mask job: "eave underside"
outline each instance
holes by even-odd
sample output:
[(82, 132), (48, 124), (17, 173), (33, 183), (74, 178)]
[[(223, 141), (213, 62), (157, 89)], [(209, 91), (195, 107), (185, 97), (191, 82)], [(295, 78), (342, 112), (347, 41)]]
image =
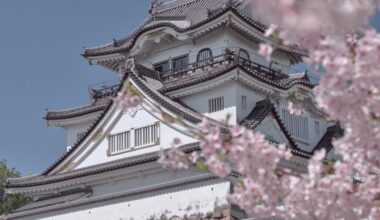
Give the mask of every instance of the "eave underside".
[[(227, 5), (228, 0), (198, 0), (192, 2), (197, 4), (196, 6), (184, 9), (182, 6), (172, 8), (171, 10), (158, 11), (155, 16), (161, 18), (166, 17), (167, 19), (160, 22), (154, 19), (153, 15), (147, 19), (145, 23), (129, 36), (119, 40), (114, 41), (114, 43), (99, 47), (86, 49), (82, 55), (88, 59), (92, 59), (98, 57), (107, 56), (113, 54), (126, 54), (134, 45), (137, 39), (143, 34), (154, 29), (166, 27), (174, 29), (178, 33), (185, 33), (196, 29), (213, 21), (230, 12), (258, 34), (260, 35), (255, 35), (256, 39), (272, 42), (272, 41), (265, 38), (263, 34), (266, 28), (262, 25), (246, 16), (238, 9), (236, 5)], [(301, 60), (301, 57), (307, 54), (297, 48), (293, 48), (282, 46), (278, 46), (278, 49), (283, 50), (293, 55), (292, 58), (292, 62), (297, 62)], [(180, 16), (185, 17), (184, 20), (192, 22), (189, 27), (178, 27), (171, 22), (169, 18), (178, 17)], [(224, 25), (232, 25), (244, 32), (247, 31), (241, 26), (228, 22)]]

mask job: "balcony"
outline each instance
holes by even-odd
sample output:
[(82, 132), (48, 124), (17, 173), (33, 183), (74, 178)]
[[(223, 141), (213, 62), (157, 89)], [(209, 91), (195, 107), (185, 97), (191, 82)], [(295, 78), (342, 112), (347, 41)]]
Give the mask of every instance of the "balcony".
[(208, 71), (209, 70), (220, 68), (224, 66), (231, 65), (235, 64), (240, 65), (250, 70), (250, 71), (254, 71), (270, 79), (277, 79), (288, 78), (289, 74), (300, 72), (289, 67), (285, 66), (286, 72), (282, 72), (280, 64), (272, 62), (271, 67), (268, 67), (244, 58), (227, 49), (226, 48), (224, 54), (220, 55), (207, 59), (197, 62), (189, 64), (183, 68), (171, 69), (170, 70), (161, 72), (161, 78), (164, 83), (173, 79), (181, 78), (182, 76), (186, 75), (190, 72)]
[(89, 90), (90, 97), (92, 102), (96, 102), (97, 101), (106, 99), (113, 96), (117, 91), (120, 85), (120, 81), (118, 80), (110, 80), (112, 81), (108, 81), (99, 83), (89, 86), (88, 90)]

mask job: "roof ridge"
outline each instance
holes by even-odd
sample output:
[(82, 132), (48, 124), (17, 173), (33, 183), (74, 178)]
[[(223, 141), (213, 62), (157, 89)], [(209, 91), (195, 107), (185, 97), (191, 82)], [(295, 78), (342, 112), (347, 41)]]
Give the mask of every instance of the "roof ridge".
[(166, 11), (170, 10), (183, 6), (193, 3), (197, 1), (203, 1), (201, 0), (182, 0), (185, 1), (184, 3), (170, 7), (162, 9), (161, 11), (160, 8), (160, 7), (176, 2), (181, 0), (171, 0), (173, 1), (166, 2), (158, 6), (157, 14), (158, 13), (166, 12)]
[[(139, 31), (144, 28), (146, 24), (148, 24), (151, 20), (152, 17), (149, 15), (142, 23), (142, 24), (138, 26), (130, 33), (125, 37), (119, 38), (121, 39), (116, 39), (117, 42), (119, 42), (123, 41), (123, 43), (125, 43), (124, 40), (125, 41), (129, 39), (129, 38), (133, 36)], [(114, 45), (114, 42), (110, 43), (107, 43), (99, 46), (86, 48), (85, 46), (85, 49), (82, 55), (86, 53), (87, 50), (94, 50), (110, 46)]]
[(107, 103), (109, 101), (107, 100), (108, 101), (96, 102), (90, 104), (84, 105), (78, 107), (74, 107), (60, 110), (50, 110), (46, 112), (48, 113), (60, 113), (74, 110), (78, 110), (80, 109), (95, 106), (93, 107), (103, 105)]

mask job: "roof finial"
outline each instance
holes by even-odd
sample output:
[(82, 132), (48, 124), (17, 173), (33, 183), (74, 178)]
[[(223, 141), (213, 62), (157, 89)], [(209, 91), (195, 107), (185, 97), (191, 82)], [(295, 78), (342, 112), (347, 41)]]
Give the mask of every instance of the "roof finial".
[(113, 46), (115, 47), (119, 47), (120, 45), (118, 41), (118, 39), (117, 41), (114, 37), (113, 42)]

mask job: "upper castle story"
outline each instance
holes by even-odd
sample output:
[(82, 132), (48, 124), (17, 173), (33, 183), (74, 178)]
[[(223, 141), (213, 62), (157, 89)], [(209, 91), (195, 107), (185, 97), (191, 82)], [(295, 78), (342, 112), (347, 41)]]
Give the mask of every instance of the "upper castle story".
[[(230, 114), (232, 124), (242, 123), (255, 107), (256, 103), (268, 98), (274, 103), (278, 113), (289, 132), (302, 150), (312, 152), (333, 123), (326, 122), (324, 113), (315, 106), (312, 90), (313, 86), (306, 73), (293, 71), (292, 66), (302, 61), (302, 57), (306, 55), (304, 51), (296, 47), (290, 47), (278, 44), (273, 38), (265, 36), (266, 26), (254, 19), (250, 9), (249, 1), (215, 0), (178, 0), (165, 3), (154, 1), (149, 11), (149, 15), (143, 23), (128, 36), (103, 46), (85, 49), (83, 56), (93, 65), (100, 65), (114, 72), (122, 74), (127, 70), (127, 60), (133, 58), (136, 63), (154, 72), (153, 77), (159, 81), (158, 92), (186, 107), (216, 120), (223, 120)], [(107, 104), (107, 100), (115, 93), (118, 82), (107, 87), (90, 90), (92, 101), (90, 105), (79, 108), (61, 111), (49, 112), (46, 118), (49, 124), (66, 128), (68, 133), (68, 146), (73, 145), (85, 132), (105, 108)], [(291, 115), (287, 109), (288, 101), (294, 92), (299, 93), (305, 108), (305, 114), (301, 116)], [(274, 49), (270, 62), (258, 54), (259, 43), (267, 43), (272, 45)]]

